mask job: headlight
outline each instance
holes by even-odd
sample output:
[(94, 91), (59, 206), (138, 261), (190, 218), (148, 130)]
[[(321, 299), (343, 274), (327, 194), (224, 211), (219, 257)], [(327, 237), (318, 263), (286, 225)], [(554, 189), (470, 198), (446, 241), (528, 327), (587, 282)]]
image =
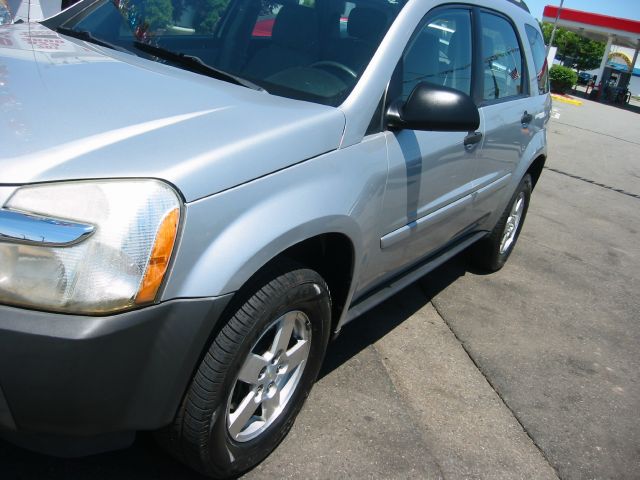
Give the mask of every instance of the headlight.
[(34, 308), (75, 313), (107, 313), (153, 302), (163, 281), (171, 256), (178, 228), (181, 203), (175, 191), (165, 183), (154, 180), (106, 180), (47, 184), (23, 187), (17, 190), (0, 211), (0, 271), (0, 302)]

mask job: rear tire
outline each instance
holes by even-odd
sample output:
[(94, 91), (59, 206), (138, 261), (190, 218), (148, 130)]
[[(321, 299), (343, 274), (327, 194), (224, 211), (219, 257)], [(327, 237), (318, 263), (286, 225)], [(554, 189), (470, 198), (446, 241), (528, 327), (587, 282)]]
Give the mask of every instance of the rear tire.
[(514, 248), (524, 223), (529, 206), (532, 189), (532, 179), (530, 174), (525, 174), (495, 227), (489, 235), (475, 244), (470, 251), (470, 259), (473, 265), (485, 271), (494, 272), (502, 268), (511, 254)]
[(331, 322), (331, 303), (328, 287), (320, 275), (309, 269), (292, 266), (283, 270), (272, 270), (257, 287), (249, 291), (242, 303), (215, 338), (195, 374), (173, 424), (159, 434), (159, 441), (169, 452), (196, 470), (208, 476), (219, 479), (235, 477), (254, 467), (273, 451), (287, 434), (311, 389), (321, 366), (329, 337)]

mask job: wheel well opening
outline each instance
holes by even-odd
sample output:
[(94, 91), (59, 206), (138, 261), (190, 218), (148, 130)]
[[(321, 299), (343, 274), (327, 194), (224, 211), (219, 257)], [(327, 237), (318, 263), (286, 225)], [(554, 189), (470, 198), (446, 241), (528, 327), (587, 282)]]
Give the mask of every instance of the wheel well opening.
[[(279, 264), (293, 262), (316, 271), (327, 283), (331, 295), (332, 305), (332, 331), (334, 331), (345, 307), (353, 276), (355, 254), (352, 242), (347, 236), (337, 233), (327, 233), (307, 239), (284, 250), (261, 267), (233, 296), (220, 318), (227, 319), (245, 302), (264, 279), (264, 276)], [(224, 325), (224, 321), (219, 321), (211, 334), (211, 338), (215, 338)]]
[(352, 243), (349, 238), (342, 234), (334, 233), (330, 233), (313, 237), (291, 247), (278, 256), (286, 257), (318, 272), (328, 284), (332, 300), (332, 328), (334, 330), (345, 307), (353, 275), (354, 259), (354, 251)]
[(537, 158), (537, 159), (533, 161), (529, 168), (527, 172), (532, 176), (533, 187), (535, 187), (540, 177), (543, 170), (545, 163), (546, 157), (542, 155)]

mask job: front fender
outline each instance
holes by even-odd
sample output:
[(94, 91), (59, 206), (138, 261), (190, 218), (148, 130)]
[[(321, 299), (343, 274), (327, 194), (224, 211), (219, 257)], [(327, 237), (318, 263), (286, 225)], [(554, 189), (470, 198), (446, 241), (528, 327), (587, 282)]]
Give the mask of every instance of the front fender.
[(354, 248), (354, 276), (358, 272), (368, 249), (377, 240), (376, 215), (381, 206), (387, 170), (386, 163), (386, 151), (383, 139), (374, 146), (369, 142), (329, 153), (221, 193), (187, 204), (184, 226), (173, 267), (169, 275), (162, 299), (216, 296), (237, 291), (256, 272), (269, 261), (288, 248), (309, 238), (326, 233), (339, 233), (349, 238)]

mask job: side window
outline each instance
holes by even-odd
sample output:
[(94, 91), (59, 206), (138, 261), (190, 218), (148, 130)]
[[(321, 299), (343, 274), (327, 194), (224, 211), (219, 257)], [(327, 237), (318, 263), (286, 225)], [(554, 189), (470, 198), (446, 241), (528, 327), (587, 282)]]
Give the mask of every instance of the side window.
[(533, 56), (534, 64), (535, 64), (539, 90), (539, 94), (545, 94), (549, 92), (549, 74), (546, 54), (546, 50), (543, 38), (539, 31), (534, 27), (530, 25), (526, 25), (525, 28)]
[(430, 13), (409, 47), (403, 57), (402, 100), (406, 100), (417, 84), (424, 81), (438, 85), (451, 87), (469, 95), (471, 94), (472, 54), (470, 12), (465, 9), (455, 9), (451, 8)]
[(490, 100), (501, 99), (524, 94), (524, 82), (523, 78), (524, 66), (522, 54), (516, 33), (512, 25), (503, 17), (482, 11), (481, 17), (482, 31), (482, 51), (484, 78), (484, 100)]

